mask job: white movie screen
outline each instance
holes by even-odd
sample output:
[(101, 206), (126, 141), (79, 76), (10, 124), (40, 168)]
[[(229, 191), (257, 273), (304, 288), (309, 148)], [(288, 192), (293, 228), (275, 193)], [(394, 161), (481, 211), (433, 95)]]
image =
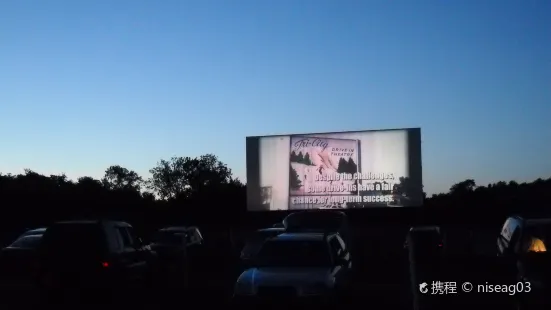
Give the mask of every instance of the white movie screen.
[(320, 209), (344, 209), (355, 208), (421, 206), (423, 202), (421, 162), (421, 140), (419, 127), (409, 129), (330, 133), (253, 137), (247, 137), (247, 207), (249, 211)]

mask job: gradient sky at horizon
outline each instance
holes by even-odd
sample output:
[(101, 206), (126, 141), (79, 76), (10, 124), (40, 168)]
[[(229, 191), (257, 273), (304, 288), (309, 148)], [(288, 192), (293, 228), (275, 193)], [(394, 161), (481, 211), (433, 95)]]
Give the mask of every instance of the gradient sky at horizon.
[(551, 176), (551, 1), (473, 0), (451, 1), (368, 0), (346, 1), (310, 0), (193, 0), (95, 0), (71, 1), (5, 0), (0, 4), (0, 173), (21, 173), (25, 167), (46, 174), (65, 173), (72, 178), (87, 175), (99, 178), (110, 164), (119, 164), (148, 177), (148, 171), (161, 158), (215, 153), (241, 178), (245, 179), (245, 136), (258, 135), (414, 127), (422, 127), (424, 186), (428, 194), (447, 191), (453, 183), (471, 177), (481, 185), (500, 180), (526, 181)]

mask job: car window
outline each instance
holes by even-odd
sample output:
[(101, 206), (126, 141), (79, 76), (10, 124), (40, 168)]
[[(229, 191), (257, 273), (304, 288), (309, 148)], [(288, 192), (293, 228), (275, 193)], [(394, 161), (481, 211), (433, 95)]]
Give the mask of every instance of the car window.
[(414, 243), (416, 247), (426, 247), (424, 246), (432, 247), (441, 243), (441, 235), (435, 230), (430, 230), (426, 231), (418, 231), (412, 232), (411, 238)]
[(282, 241), (272, 240), (264, 243), (257, 256), (257, 263), (262, 266), (279, 267), (322, 267), (331, 266), (332, 262), (329, 248), (324, 240), (316, 241), (292, 241), (288, 240)]
[(134, 229), (132, 228), (134, 227), (126, 227), (126, 230), (129, 236), (131, 244), (136, 247), (141, 246), (141, 242)]
[(198, 229), (194, 227), (193, 229), (192, 227), (186, 236), (187, 238), (187, 242), (190, 244), (197, 244), (202, 242), (202, 236)]
[(81, 252), (101, 254), (107, 249), (106, 238), (105, 234), (99, 225), (91, 224), (68, 223), (66, 224), (58, 224), (51, 227), (44, 234), (41, 244), (42, 246), (52, 252), (59, 251), (65, 252), (69, 249), (74, 253)]
[(29, 249), (36, 248), (40, 242), (40, 241), (42, 237), (41, 235), (30, 235), (19, 238), (10, 245), (10, 247), (19, 248), (27, 248)]
[(513, 236), (513, 234), (518, 226), (518, 221), (514, 219), (510, 218), (505, 221), (505, 222), (505, 223), (501, 232), (501, 237), (502, 235), (506, 242), (507, 241), (511, 241), (511, 239)]
[(509, 219), (507, 219), (503, 226), (501, 233), (502, 237), (506, 239), (507, 241), (510, 240), (511, 234), (512, 234), (511, 227), (510, 228), (512, 219), (511, 221), (510, 217)]
[(177, 246), (181, 246), (183, 243), (183, 239), (186, 235), (182, 232), (164, 231), (159, 231), (154, 237), (154, 243), (161, 245)]
[(132, 247), (132, 241), (127, 231), (124, 227), (117, 227), (117, 231), (118, 231), (123, 243), (123, 247), (127, 248), (128, 247)]
[(331, 238), (329, 242), (331, 249), (332, 252), (335, 258), (341, 257), (343, 254), (343, 250), (339, 242), (336, 237), (332, 238)]
[(338, 234), (336, 237), (336, 238), (338, 241), (340, 245), (344, 252), (348, 252), (346, 251), (348, 250), (344, 241)]

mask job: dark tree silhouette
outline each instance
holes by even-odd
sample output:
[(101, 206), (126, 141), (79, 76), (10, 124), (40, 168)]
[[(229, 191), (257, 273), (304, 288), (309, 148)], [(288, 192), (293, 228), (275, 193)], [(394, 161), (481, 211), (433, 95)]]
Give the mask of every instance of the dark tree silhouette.
[(310, 155), (307, 151), (304, 155), (301, 151), (298, 155), (297, 155), (295, 151), (293, 150), (290, 155), (290, 162), (298, 163), (308, 165), (313, 165), (312, 161), (311, 160)]
[(107, 188), (113, 190), (130, 190), (138, 192), (140, 191), (143, 180), (135, 171), (129, 170), (118, 165), (108, 167), (102, 180), (102, 184)]
[(415, 188), (415, 184), (412, 183), (410, 178), (406, 177), (399, 177), (399, 183), (394, 184), (392, 192), (393, 194), (398, 195), (409, 197), (411, 197), (415, 192), (419, 190), (418, 188)]
[(338, 173), (347, 173), (348, 167), (347, 168), (348, 164), (347, 161), (343, 158), (341, 157), (339, 160), (337, 170)]
[(346, 173), (353, 174), (357, 172), (357, 166), (353, 159), (351, 157), (347, 160), (342, 157), (341, 156), (338, 163), (337, 172), (342, 173)]
[(357, 172), (358, 172), (357, 165), (352, 158), (351, 156), (347, 162), (347, 173), (349, 173), (353, 174)]
[(297, 174), (296, 170), (291, 167), (289, 167), (289, 176), (290, 188), (294, 190), (298, 190), (300, 188), (301, 184), (298, 173)]
[(311, 161), (309, 153), (306, 153), (305, 155), (302, 163), (306, 165), (313, 165), (313, 163)]
[[(476, 187), (476, 182), (472, 179), (467, 179), (467, 180), (454, 184), (450, 189), (450, 194), (454, 195), (461, 194), (465, 194), (465, 193), (474, 191)], [(503, 182), (498, 182), (497, 186), (503, 186), (506, 184)]]
[(173, 199), (179, 196), (190, 197), (194, 193), (202, 192), (206, 188), (222, 184), (229, 184), (236, 181), (231, 176), (231, 170), (214, 155), (208, 154), (197, 158), (185, 157), (173, 157), (170, 161), (162, 160), (155, 167), (150, 170), (152, 176), (147, 182), (148, 188), (158, 195), (162, 199)]
[(290, 155), (290, 162), (298, 162), (298, 157), (295, 151), (293, 150)]
[(304, 161), (304, 156), (302, 152), (298, 152), (300, 153), (297, 156), (297, 161), (295, 162), (299, 163), (303, 163)]

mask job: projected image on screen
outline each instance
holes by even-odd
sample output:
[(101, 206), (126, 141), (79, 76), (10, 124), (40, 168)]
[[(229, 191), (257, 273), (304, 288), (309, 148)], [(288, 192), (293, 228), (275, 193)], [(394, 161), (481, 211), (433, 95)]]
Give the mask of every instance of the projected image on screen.
[[(339, 208), (344, 206), (338, 200), (330, 197), (344, 195), (353, 196), (358, 194), (357, 186), (358, 180), (353, 178), (354, 174), (358, 172), (358, 159), (359, 141), (347, 139), (334, 139), (318, 137), (291, 136), (289, 179), (289, 193), (291, 208), (317, 208), (330, 207)], [(315, 196), (313, 200), (303, 196)]]
[[(422, 204), (422, 195), (420, 155), (412, 159), (409, 142), (412, 140), (408, 129), (404, 130), (356, 132), (311, 134), (280, 136), (252, 137), (247, 139), (247, 187), (248, 209), (261, 211), (274, 210), (328, 209), (414, 206)], [(420, 133), (419, 135), (419, 148), (420, 153)]]

